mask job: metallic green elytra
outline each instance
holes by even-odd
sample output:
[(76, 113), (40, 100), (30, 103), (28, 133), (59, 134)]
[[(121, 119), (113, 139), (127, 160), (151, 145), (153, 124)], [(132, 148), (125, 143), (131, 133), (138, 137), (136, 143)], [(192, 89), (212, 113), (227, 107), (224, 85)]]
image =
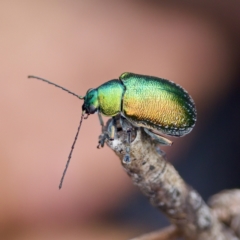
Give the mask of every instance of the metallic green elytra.
[(35, 78), (46, 82), (60, 88), (85, 101), (82, 106), (82, 116), (75, 139), (72, 146), (66, 166), (59, 187), (60, 189), (63, 181), (80, 128), (84, 116), (96, 113), (98, 113), (100, 124), (104, 126), (101, 114), (112, 117), (112, 119), (107, 130), (100, 138), (98, 147), (103, 147), (106, 139), (114, 140), (116, 131), (116, 116), (120, 117), (120, 121), (123, 131), (127, 131), (127, 138), (126, 153), (123, 162), (130, 163), (130, 156), (131, 134), (133, 127), (142, 127), (146, 133), (159, 143), (165, 145), (170, 145), (173, 143), (168, 139), (158, 134), (161, 134), (178, 137), (184, 136), (192, 130), (196, 122), (196, 109), (192, 98), (182, 87), (168, 80), (156, 77), (125, 72), (119, 78), (108, 81), (94, 89), (89, 89), (84, 97), (78, 95), (66, 89), (47, 80), (33, 76), (29, 76), (29, 78)]

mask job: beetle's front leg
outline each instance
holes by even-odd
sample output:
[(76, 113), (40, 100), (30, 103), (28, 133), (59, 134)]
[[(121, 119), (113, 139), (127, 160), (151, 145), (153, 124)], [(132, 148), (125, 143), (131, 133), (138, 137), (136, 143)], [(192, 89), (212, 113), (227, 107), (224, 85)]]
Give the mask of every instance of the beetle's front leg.
[(104, 144), (106, 140), (114, 140), (116, 132), (116, 119), (114, 117), (111, 119), (109, 124), (108, 125), (107, 129), (105, 129), (105, 126), (104, 126), (102, 118), (101, 113), (98, 114), (100, 122), (100, 123), (102, 126), (102, 131), (103, 133), (99, 136), (99, 140), (97, 148), (104, 147)]
[(104, 128), (104, 120), (103, 122), (102, 116), (100, 110), (98, 110), (97, 114), (98, 112), (98, 115), (99, 121), (102, 128)]
[(98, 145), (97, 148), (100, 149), (100, 147), (104, 147), (104, 144), (106, 140), (108, 137), (109, 136), (105, 133), (104, 128), (104, 124), (101, 113), (98, 109), (98, 113), (97, 111), (98, 115), (99, 121), (102, 128), (102, 132), (103, 132), (99, 137)]
[(110, 138), (109, 137), (107, 132), (102, 133), (99, 137), (99, 139), (97, 147), (98, 149), (103, 148), (106, 140)]

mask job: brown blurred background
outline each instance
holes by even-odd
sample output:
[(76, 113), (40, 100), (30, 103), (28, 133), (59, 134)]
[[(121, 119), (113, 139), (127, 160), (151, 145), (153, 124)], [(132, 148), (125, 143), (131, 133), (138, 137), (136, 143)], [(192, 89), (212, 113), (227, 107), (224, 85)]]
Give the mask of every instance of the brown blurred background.
[(97, 116), (91, 116), (83, 124), (63, 186), (62, 191), (57, 189), (77, 128), (81, 112), (82, 102), (60, 90), (36, 80), (27, 79), (27, 75), (32, 74), (46, 78), (83, 96), (87, 90), (98, 86), (104, 82), (117, 77), (123, 72), (127, 71), (166, 78), (174, 81), (183, 86), (192, 96), (196, 102), (198, 113), (197, 125), (191, 134), (181, 139), (174, 139), (174, 145), (170, 148), (164, 148), (168, 155), (168, 159), (174, 163), (188, 183), (196, 188), (206, 199), (212, 194), (224, 188), (240, 187), (239, 112), (239, 80), (240, 76), (239, 61), (240, 2), (215, 0), (211, 1), (149, 1), (126, 0), (120, 1), (96, 1), (78, 0), (59, 1), (1, 0), (0, 5), (0, 48), (1, 52), (0, 65), (0, 107), (1, 113), (0, 138), (0, 239), (123, 239), (165, 225), (166, 221), (132, 185), (131, 181), (122, 169), (119, 160), (107, 147), (101, 150), (96, 149), (100, 128)]

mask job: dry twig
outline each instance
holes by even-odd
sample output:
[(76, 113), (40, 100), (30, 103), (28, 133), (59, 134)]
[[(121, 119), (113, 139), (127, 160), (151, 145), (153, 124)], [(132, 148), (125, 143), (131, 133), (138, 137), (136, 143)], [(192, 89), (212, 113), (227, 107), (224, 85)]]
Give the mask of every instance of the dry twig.
[(220, 221), (224, 223), (232, 229), (239, 238), (240, 236), (240, 190), (238, 189), (235, 189), (231, 190), (226, 190), (219, 193), (211, 197), (210, 201), (209, 199), (209, 204), (212, 208), (213, 213)]
[[(152, 205), (156, 207), (166, 215), (183, 239), (190, 240), (211, 240), (215, 239), (222, 240), (236, 240), (238, 239), (231, 230), (227, 228), (222, 224), (196, 191), (187, 185), (172, 165), (168, 162), (166, 160), (165, 156), (161, 154), (156, 150), (157, 146), (155, 142), (140, 128), (135, 128), (135, 138), (131, 144), (131, 164), (121, 163), (127, 173), (132, 179), (133, 183), (139, 187), (143, 194), (148, 197)], [(126, 133), (120, 130), (117, 135), (114, 141), (107, 141), (107, 144), (119, 157), (122, 161), (126, 151)], [(154, 234), (146, 235), (133, 240), (173, 239), (170, 234), (168, 237), (168, 230), (163, 230)], [(169, 231), (171, 232), (171, 227)], [(156, 235), (158, 233), (158, 238)]]

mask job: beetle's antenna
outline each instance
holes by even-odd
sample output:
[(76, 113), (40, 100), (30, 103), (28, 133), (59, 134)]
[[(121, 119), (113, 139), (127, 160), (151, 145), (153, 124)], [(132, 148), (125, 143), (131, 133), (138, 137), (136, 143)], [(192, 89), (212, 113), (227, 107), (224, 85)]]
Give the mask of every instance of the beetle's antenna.
[(84, 97), (78, 95), (72, 92), (67, 89), (60, 86), (54, 83), (50, 82), (50, 81), (36, 76), (30, 75), (29, 74), (28, 78), (34, 78), (45, 82), (49, 84), (54, 85), (54, 86), (59, 88), (77, 97), (77, 98), (84, 99)]
[(63, 185), (64, 178), (66, 174), (66, 172), (68, 168), (71, 158), (74, 147), (77, 140), (78, 136), (81, 126), (85, 112), (84, 110), (82, 113), (82, 114), (79, 125), (77, 131), (74, 141), (71, 148), (70, 154), (69, 154), (67, 162), (65, 168), (63, 172), (62, 177), (60, 181), (59, 188), (60, 190), (62, 187), (62, 183)]

